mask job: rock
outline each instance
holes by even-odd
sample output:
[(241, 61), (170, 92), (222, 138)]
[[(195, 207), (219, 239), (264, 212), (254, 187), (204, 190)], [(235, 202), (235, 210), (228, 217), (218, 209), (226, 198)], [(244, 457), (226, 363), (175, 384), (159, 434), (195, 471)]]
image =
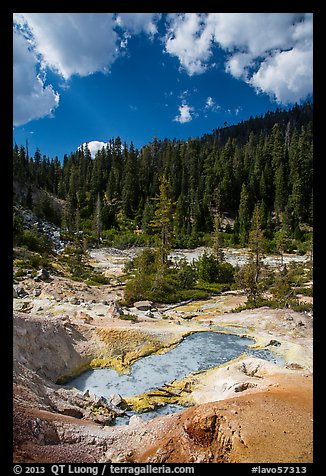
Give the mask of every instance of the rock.
[(108, 402), (106, 398), (102, 396), (101, 396), (94, 405), (97, 407), (104, 407), (108, 406)]
[(286, 368), (292, 370), (302, 370), (303, 368), (300, 364), (296, 363), (290, 363), (286, 365)]
[(276, 340), (272, 339), (273, 340), (270, 340), (269, 344), (266, 345), (269, 346), (275, 346), (279, 347), (281, 344), (282, 343)]
[(42, 291), (41, 288), (35, 288), (34, 291), (34, 296), (37, 297), (40, 295)]
[(300, 326), (305, 326), (305, 324), (300, 320), (297, 324), (297, 326), (302, 327)]
[(129, 421), (129, 425), (127, 425), (131, 428), (135, 428), (144, 422), (142, 418), (136, 415), (132, 415)]
[(43, 268), (37, 272), (36, 276), (37, 280), (41, 280), (45, 281), (49, 279), (50, 278), (50, 274), (49, 271)]
[(28, 294), (24, 288), (18, 285), (19, 286), (14, 285), (13, 288), (13, 297), (20, 298), (22, 298), (28, 295)]
[(105, 424), (106, 420), (104, 416), (103, 415), (99, 415), (97, 416), (93, 418), (95, 419), (93, 419), (95, 423), (104, 424)]
[(153, 318), (155, 317), (153, 313), (152, 314), (151, 310), (147, 310), (145, 313), (145, 316), (148, 317)]
[(247, 390), (249, 388), (257, 387), (256, 386), (256, 384), (253, 384), (249, 382), (243, 382), (235, 387), (234, 390), (236, 392), (241, 392)]
[(104, 305), (108, 305), (108, 301), (104, 300), (103, 300), (100, 302)]
[(80, 303), (80, 301), (74, 296), (68, 299), (68, 300), (71, 304), (75, 305), (79, 305)]
[(153, 306), (153, 302), (151, 301), (138, 301), (134, 303), (134, 308), (135, 306), (138, 310), (145, 311), (151, 310)]
[(116, 301), (114, 301), (110, 304), (109, 308), (108, 313), (112, 315), (112, 317), (118, 317), (124, 314), (124, 312), (122, 308), (118, 305)]
[(115, 394), (111, 394), (108, 399), (108, 403), (112, 405), (117, 407), (123, 403), (123, 400), (120, 394), (114, 393)]
[(82, 311), (80, 311), (79, 314), (79, 318), (83, 320), (87, 323), (89, 323), (94, 320), (90, 315)]

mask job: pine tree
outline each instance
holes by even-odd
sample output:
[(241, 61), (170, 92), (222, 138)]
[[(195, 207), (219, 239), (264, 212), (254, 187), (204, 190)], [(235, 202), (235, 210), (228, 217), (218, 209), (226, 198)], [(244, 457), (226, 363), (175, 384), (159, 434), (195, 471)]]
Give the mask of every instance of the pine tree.
[(75, 228), (75, 223), (74, 216), (75, 210), (73, 206), (73, 202), (72, 197), (68, 195), (65, 202), (62, 219), (62, 227), (68, 231), (69, 232), (73, 232)]
[(100, 244), (102, 237), (102, 219), (101, 214), (102, 208), (100, 195), (98, 192), (96, 206), (94, 211), (93, 226), (98, 246)]
[(137, 209), (138, 199), (138, 165), (136, 155), (134, 148), (133, 143), (131, 143), (129, 153), (126, 158), (124, 182), (122, 190), (122, 207), (125, 214), (127, 218), (133, 218), (135, 214)]
[(159, 195), (156, 199), (156, 207), (151, 225), (160, 235), (160, 244), (159, 249), (160, 251), (161, 263), (163, 266), (167, 264), (167, 257), (172, 245), (173, 230), (172, 227), (173, 220), (172, 205), (172, 201), (169, 195), (169, 183), (166, 177), (164, 175), (160, 181), (159, 191)]
[(262, 266), (262, 259), (264, 255), (265, 247), (265, 243), (264, 236), (261, 225), (261, 221), (260, 204), (257, 204), (254, 209), (251, 222), (251, 230), (249, 234), (248, 246), (252, 255), (255, 268), (255, 277), (254, 279), (257, 284), (259, 278)]
[(248, 237), (248, 232), (250, 225), (250, 220), (249, 197), (247, 188), (245, 183), (243, 183), (241, 192), (239, 208), (238, 212), (239, 228), (240, 241), (243, 246), (247, 245)]
[(280, 256), (281, 260), (280, 267), (283, 268), (283, 255), (285, 251), (288, 247), (290, 242), (290, 237), (288, 231), (284, 228), (279, 229), (275, 234), (275, 241), (276, 249)]

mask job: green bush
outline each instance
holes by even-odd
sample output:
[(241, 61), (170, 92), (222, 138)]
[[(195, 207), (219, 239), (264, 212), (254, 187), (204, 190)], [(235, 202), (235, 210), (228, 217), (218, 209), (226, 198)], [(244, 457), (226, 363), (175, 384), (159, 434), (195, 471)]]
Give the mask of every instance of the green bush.
[(91, 285), (105, 285), (109, 284), (109, 279), (106, 277), (100, 274), (96, 274), (94, 273), (86, 280), (86, 284)]
[(232, 283), (235, 281), (234, 276), (234, 267), (229, 263), (224, 262), (220, 263), (217, 257), (211, 254), (210, 255), (205, 251), (203, 255), (197, 260), (198, 277), (200, 280), (209, 283)]
[(123, 314), (119, 316), (120, 319), (125, 320), (129, 320), (133, 322), (138, 322), (138, 317), (136, 315), (130, 314)]
[(196, 282), (197, 278), (197, 271), (196, 266), (192, 265), (184, 258), (174, 263), (174, 269), (172, 270), (172, 274), (174, 278), (175, 284), (178, 289), (188, 289), (194, 286)]

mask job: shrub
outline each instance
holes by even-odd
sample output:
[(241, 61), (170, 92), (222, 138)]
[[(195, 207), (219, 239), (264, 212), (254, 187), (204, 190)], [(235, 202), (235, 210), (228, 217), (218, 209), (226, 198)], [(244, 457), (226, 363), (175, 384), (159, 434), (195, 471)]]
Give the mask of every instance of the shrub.
[(203, 255), (197, 260), (198, 277), (200, 280), (209, 283), (232, 283), (235, 281), (234, 276), (234, 267), (230, 263), (224, 262), (220, 263), (217, 257), (211, 254), (210, 255), (205, 251)]
[(173, 274), (175, 281), (175, 283), (178, 289), (188, 289), (192, 287), (196, 283), (197, 277), (197, 270), (195, 266), (187, 262), (187, 260), (183, 258), (175, 263)]
[(129, 320), (133, 322), (138, 322), (138, 316), (137, 316), (133, 314), (123, 314), (119, 316), (120, 319), (125, 320)]

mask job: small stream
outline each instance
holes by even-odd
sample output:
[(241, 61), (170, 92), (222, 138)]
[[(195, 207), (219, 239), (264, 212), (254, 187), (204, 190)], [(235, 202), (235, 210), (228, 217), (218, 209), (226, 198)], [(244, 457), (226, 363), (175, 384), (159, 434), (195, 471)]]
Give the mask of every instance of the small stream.
[[(95, 369), (87, 371), (70, 381), (67, 385), (78, 389), (83, 392), (87, 390), (98, 396), (108, 397), (112, 394), (117, 393), (125, 397), (141, 394), (157, 388), (175, 380), (180, 380), (191, 373), (211, 368), (236, 358), (245, 352), (260, 358), (280, 363), (279, 359), (269, 350), (256, 350), (247, 348), (255, 342), (251, 339), (230, 334), (223, 334), (209, 331), (195, 333), (188, 336), (174, 348), (165, 354), (153, 354), (140, 359), (133, 364), (129, 375), (119, 373), (112, 369)], [(171, 413), (184, 408), (177, 405), (166, 405), (152, 412), (148, 412), (144, 418), (148, 419), (163, 414)], [(117, 424), (126, 424), (125, 419), (119, 417)]]

